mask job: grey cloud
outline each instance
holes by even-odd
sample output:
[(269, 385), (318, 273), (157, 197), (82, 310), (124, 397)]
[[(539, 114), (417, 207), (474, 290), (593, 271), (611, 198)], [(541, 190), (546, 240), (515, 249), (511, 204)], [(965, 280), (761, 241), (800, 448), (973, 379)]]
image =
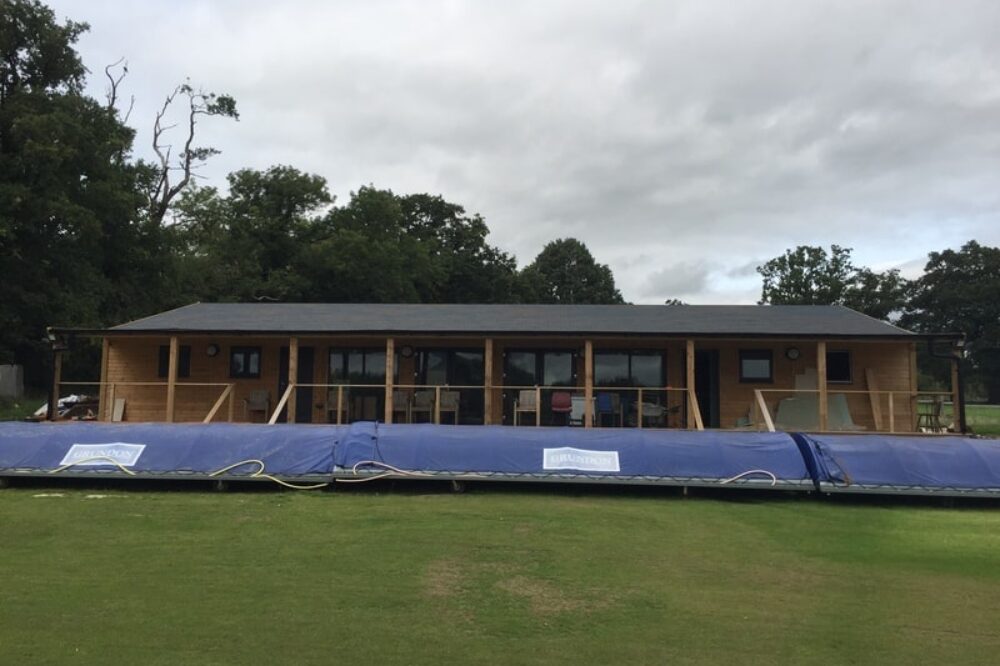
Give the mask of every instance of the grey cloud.
[[(366, 182), (400, 191), (435, 191), (485, 216), (497, 243), (526, 263), (553, 237), (577, 236), (613, 268), (626, 299), (655, 302), (682, 288), (691, 302), (754, 302), (760, 290), (754, 266), (798, 243), (853, 246), (859, 263), (892, 266), (972, 238), (1000, 244), (1000, 8), (993, 1), (847, 3), (838, 1), (736, 3), (695, 0), (679, 2), (370, 2), (160, 1), (87, 3), (55, 0), (56, 11), (93, 25), (80, 47), (92, 72), (123, 54), (129, 58), (141, 155), (148, 140), (148, 119), (170, 86), (188, 76), (209, 88), (231, 92), (240, 100), (241, 123), (205, 123), (207, 141), (225, 151), (202, 172), (209, 182), (223, 185), (226, 172), (284, 162), (324, 175), (340, 198)], [(94, 75), (91, 90), (100, 95), (103, 82)]]

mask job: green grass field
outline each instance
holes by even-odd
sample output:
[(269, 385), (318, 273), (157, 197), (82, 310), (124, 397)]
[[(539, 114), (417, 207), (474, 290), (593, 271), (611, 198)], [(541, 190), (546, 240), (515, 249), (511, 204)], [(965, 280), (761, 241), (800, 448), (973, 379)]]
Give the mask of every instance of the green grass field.
[(1000, 635), (1000, 508), (829, 502), (781, 497), (748, 499), (680, 498), (674, 494), (481, 487), (461, 496), (409, 487), (390, 493), (355, 490), (337, 493), (144, 491), (16, 488), (0, 491), (0, 653), (6, 663), (154, 664), (303, 663), (455, 664), (516, 663), (564, 664), (595, 663), (925, 664), (996, 663)]

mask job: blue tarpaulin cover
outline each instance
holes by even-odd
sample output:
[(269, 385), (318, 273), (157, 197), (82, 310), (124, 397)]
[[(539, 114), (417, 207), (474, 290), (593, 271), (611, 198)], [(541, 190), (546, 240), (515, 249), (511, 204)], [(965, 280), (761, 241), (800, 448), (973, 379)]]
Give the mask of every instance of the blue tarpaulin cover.
[(803, 454), (813, 458), (819, 483), (824, 490), (854, 492), (896, 491), (906, 489), (932, 493), (954, 491), (1000, 493), (1000, 440), (980, 439), (958, 436), (917, 436), (872, 434), (856, 435), (802, 434), (795, 438), (805, 445)]
[[(256, 459), (264, 461), (266, 473), (284, 477), (329, 476), (333, 467), (333, 450), (339, 433), (346, 428), (283, 424), (279, 426), (236, 424), (180, 424), (146, 423), (116, 424), (75, 422), (50, 424), (26, 423), (0, 423), (0, 471), (21, 470), (50, 471), (61, 466), (74, 445), (83, 445), (84, 452), (106, 452), (108, 447), (115, 444), (145, 445), (134, 462), (126, 467), (137, 473), (160, 474), (208, 474), (243, 460)], [(110, 462), (93, 461), (67, 469), (67, 473), (89, 471), (120, 472), (119, 468)], [(246, 465), (228, 472), (228, 476), (247, 476), (259, 468), (254, 465)]]
[[(654, 477), (676, 479), (722, 480), (753, 470), (765, 470), (774, 474), (778, 485), (812, 486), (812, 480), (793, 439), (786, 433), (613, 429), (551, 428), (488, 426), (436, 426), (431, 424), (391, 425), (364, 423), (352, 425), (336, 449), (336, 465), (342, 470), (351, 470), (360, 463), (374, 461), (409, 471), (427, 471), (457, 474), (486, 474), (612, 477)], [(757, 474), (743, 479), (770, 485), (770, 478)], [(605, 453), (617, 453), (618, 470), (614, 471)], [(361, 464), (358, 469), (385, 471), (377, 466)]]

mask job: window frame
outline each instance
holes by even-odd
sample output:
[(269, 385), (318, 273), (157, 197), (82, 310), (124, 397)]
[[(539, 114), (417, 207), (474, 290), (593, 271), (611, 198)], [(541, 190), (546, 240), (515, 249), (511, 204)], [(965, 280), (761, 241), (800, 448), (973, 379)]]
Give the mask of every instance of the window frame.
[[(850, 349), (835, 349), (826, 351), (827, 383), (838, 384), (854, 384), (853, 363), (853, 356)], [(847, 360), (846, 364), (847, 370), (847, 379), (831, 379), (829, 373), (831, 365), (830, 362), (830, 356), (833, 354), (847, 354)]]
[[(368, 356), (372, 354), (381, 354), (383, 358), (382, 372), (383, 376), (381, 382), (373, 382), (365, 381), (362, 386), (370, 384), (380, 386), (385, 386), (386, 382), (387, 357), (385, 347), (346, 347), (330, 346), (327, 351), (327, 374), (329, 383), (339, 385), (354, 385), (350, 378), (349, 357), (353, 354), (359, 355), (362, 363), (361, 375), (367, 377), (369, 373), (368, 368)], [(340, 356), (342, 372), (344, 376), (340, 378), (334, 378), (332, 360), (335, 355)], [(399, 369), (399, 355), (397, 351), (393, 357), (393, 384), (398, 383)]]
[[(234, 379), (259, 379), (261, 376), (263, 356), (261, 346), (231, 346), (229, 350), (229, 378)], [(247, 369), (250, 365), (249, 360), (253, 354), (257, 354), (257, 372), (253, 373), (246, 371), (235, 373), (233, 360), (238, 355), (244, 356), (243, 367)]]
[[(601, 355), (622, 355), (626, 357), (626, 371), (628, 375), (628, 382), (627, 387), (635, 387), (653, 389), (661, 389), (667, 386), (669, 382), (668, 363), (668, 354), (656, 349), (614, 349), (603, 348), (594, 350), (594, 387), (605, 389), (621, 388), (612, 385), (602, 384), (597, 381), (598, 370), (597, 357)], [(659, 359), (660, 384), (654, 385), (641, 385), (635, 382), (636, 373), (633, 367), (633, 358), (638, 357), (653, 357)]]
[[(178, 367), (177, 378), (189, 378), (191, 367), (191, 354), (192, 350), (190, 345), (179, 345), (178, 350)], [(169, 345), (160, 345), (158, 349), (158, 363), (157, 378), (168, 378), (169, 370)]]
[[(740, 383), (755, 384), (774, 384), (774, 351), (771, 349), (740, 349), (738, 352), (738, 370)], [(766, 360), (768, 363), (768, 375), (766, 378), (760, 377), (747, 377), (744, 373), (744, 360)]]

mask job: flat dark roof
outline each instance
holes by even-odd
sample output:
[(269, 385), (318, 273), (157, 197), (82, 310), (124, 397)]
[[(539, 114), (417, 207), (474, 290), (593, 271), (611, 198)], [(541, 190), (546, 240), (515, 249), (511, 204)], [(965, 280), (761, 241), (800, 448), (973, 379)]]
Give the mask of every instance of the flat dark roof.
[(769, 337), (834, 337), (917, 338), (913, 333), (841, 306), (681, 305), (563, 305), (264, 303), (196, 303), (113, 327), (101, 333), (116, 334), (222, 333), (243, 334), (435, 334), (458, 335), (568, 334), (666, 336)]

